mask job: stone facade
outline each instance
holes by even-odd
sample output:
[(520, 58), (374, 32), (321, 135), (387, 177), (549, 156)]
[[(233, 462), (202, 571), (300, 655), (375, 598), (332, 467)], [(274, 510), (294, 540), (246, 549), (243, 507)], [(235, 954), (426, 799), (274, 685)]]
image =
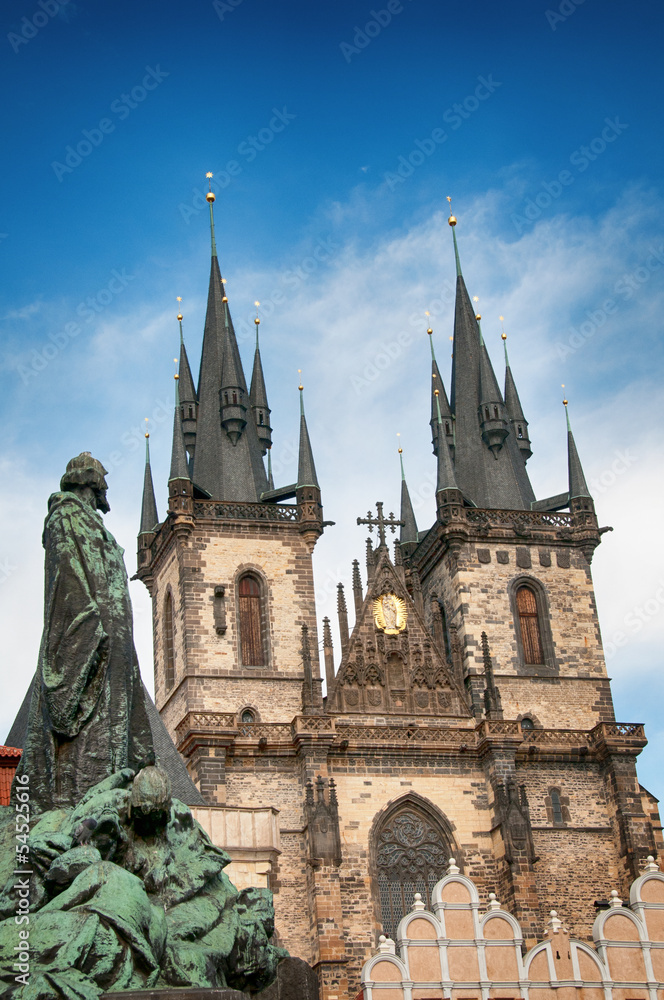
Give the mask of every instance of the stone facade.
[[(308, 626), (311, 649), (317, 649), (311, 546), (294, 519), (262, 524), (258, 517), (213, 517), (208, 503), (192, 503), (192, 512), (171, 514), (155, 536), (139, 573), (151, 589), (154, 610), (156, 702), (191, 774), (211, 807), (198, 817), (214, 839), (229, 850), (236, 883), (269, 886), (274, 895), (278, 941), (317, 970), (323, 1000), (353, 1000), (360, 988), (360, 973), (388, 920), (401, 918), (418, 888), (431, 906), (433, 888), (451, 855), (481, 894), (496, 893), (530, 948), (543, 936), (551, 908), (561, 911), (572, 936), (589, 941), (596, 900), (608, 899), (613, 888), (626, 895), (646, 856), (663, 846), (656, 804), (638, 784), (634, 761), (645, 743), (642, 727), (615, 723), (601, 647), (590, 568), (572, 515), (532, 516), (529, 540), (488, 511), (479, 534), (474, 523), (439, 522), (415, 551), (397, 544), (393, 559), (385, 545), (369, 550), (367, 579), (355, 601), (356, 615), (324, 703), (317, 662), (303, 648), (302, 625)], [(236, 581), (248, 570), (264, 582), (263, 614), (268, 653), (264, 667), (242, 666)], [(514, 603), (515, 587), (526, 579), (542, 594), (541, 626), (547, 661), (532, 669), (524, 664)], [(164, 601), (173, 594), (174, 684), (166, 691)], [(388, 631), (376, 606), (391, 594), (406, 624)], [(429, 867), (408, 871), (407, 853), (432, 859)], [(383, 855), (400, 853), (405, 857), (386, 870)], [(499, 695), (500, 710), (484, 697), (488, 686)], [(348, 614), (342, 601), (342, 633)]]

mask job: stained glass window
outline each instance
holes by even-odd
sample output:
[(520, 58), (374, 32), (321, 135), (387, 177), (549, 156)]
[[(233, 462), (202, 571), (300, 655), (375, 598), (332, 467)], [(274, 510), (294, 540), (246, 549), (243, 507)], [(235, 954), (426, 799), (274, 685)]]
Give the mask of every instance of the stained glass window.
[(402, 917), (412, 909), (414, 893), (419, 892), (428, 909), (431, 907), (431, 895), (436, 884), (445, 873), (451, 852), (449, 841), (440, 827), (424, 813), (408, 803), (387, 817), (378, 835), (376, 855), (377, 876), (384, 934), (395, 939), (398, 924)]

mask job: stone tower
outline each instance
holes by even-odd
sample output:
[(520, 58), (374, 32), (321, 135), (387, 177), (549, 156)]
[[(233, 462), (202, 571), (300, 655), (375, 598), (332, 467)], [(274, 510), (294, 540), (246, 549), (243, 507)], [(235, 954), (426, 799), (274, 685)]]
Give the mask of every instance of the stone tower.
[[(360, 970), (383, 932), (394, 937), (417, 892), (430, 908), (435, 886), (447, 870), (462, 871), (485, 901), (492, 891), (519, 922), (527, 945), (543, 935), (551, 908), (559, 909), (575, 935), (588, 940), (595, 913), (617, 885), (625, 895), (646, 857), (663, 848), (656, 802), (638, 783), (634, 761), (646, 743), (642, 725), (616, 723), (597, 620), (590, 562), (602, 535), (568, 420), (568, 487), (557, 496), (536, 501), (526, 467), (533, 448), (507, 353), (504, 391), (499, 386), (461, 270), (454, 216), (450, 217), (457, 278), (451, 393), (446, 392), (432, 344), (431, 435), (437, 466), (436, 519), (426, 531), (418, 529), (402, 465), (400, 518), (384, 515), (383, 506), (357, 522), (368, 526), (365, 583), (357, 560), (353, 563), (351, 611), (341, 584), (337, 593), (341, 650), (336, 665), (329, 620), (322, 621), (327, 697), (321, 697), (311, 552), (326, 523), (301, 397), (298, 482), (276, 490), (269, 469), (272, 425), (258, 343), (248, 392), (216, 254), (211, 204), (212, 268), (198, 388), (194, 387), (183, 342), (176, 392), (168, 516), (159, 524), (148, 457), (138, 548), (139, 575), (153, 594), (156, 704), (208, 805), (197, 813), (215, 840), (230, 851), (236, 884), (267, 885), (273, 890), (279, 942), (317, 969), (322, 1000), (354, 1000), (360, 987)], [(355, 521), (356, 505), (336, 515)], [(375, 498), (356, 498), (360, 510)]]
[(304, 699), (322, 708), (320, 672), (302, 653), (302, 629), (317, 649), (312, 562), (312, 550), (323, 529), (321, 498), (300, 390), (300, 444), (297, 482), (275, 491), (263, 461), (271, 446), (270, 415), (257, 334), (252, 381), (248, 391), (217, 256), (212, 202), (215, 194), (209, 193), (212, 257), (198, 390), (194, 386), (182, 333), (182, 315), (178, 315), (181, 339), (179, 374), (176, 380), (168, 517), (159, 525), (148, 452), (138, 549), (138, 574), (152, 596), (156, 704), (173, 738), (186, 756), (190, 773), (211, 806), (226, 802), (226, 754), (240, 723), (279, 723), (301, 713)]

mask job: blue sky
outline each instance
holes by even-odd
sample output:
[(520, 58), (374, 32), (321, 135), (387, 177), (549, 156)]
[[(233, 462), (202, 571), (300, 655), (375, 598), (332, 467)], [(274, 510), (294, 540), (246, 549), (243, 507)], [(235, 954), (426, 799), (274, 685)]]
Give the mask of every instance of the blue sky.
[[(208, 218), (201, 198), (207, 169), (215, 173), (218, 249), (246, 368), (250, 363), (254, 299), (263, 302), (262, 349), (275, 433), (275, 478), (292, 482), (297, 428), (297, 369), (303, 369), (308, 417), (327, 517), (337, 522), (316, 547), (318, 613), (333, 616), (337, 580), (349, 583), (351, 559), (362, 556), (364, 536), (353, 521), (380, 497), (389, 509), (398, 505), (397, 431), (421, 528), (434, 517), (428, 414), (429, 364), (424, 311), (431, 311), (441, 367), (452, 328), (454, 274), (445, 196), (452, 194), (466, 283), (480, 298), (484, 332), (498, 372), (502, 373), (499, 315), (504, 315), (512, 363), (535, 449), (528, 468), (538, 497), (565, 489), (566, 464), (561, 383), (566, 386), (579, 451), (594, 489), (600, 522), (614, 526), (595, 557), (593, 570), (619, 719), (647, 722), (651, 744), (641, 759), (640, 778), (657, 795), (664, 793), (658, 761), (664, 740), (660, 651), (664, 637), (662, 545), (656, 526), (662, 487), (662, 319), (664, 262), (660, 53), (662, 10), (652, 2), (604, 0), (448, 4), (429, 0), (392, 0), (388, 3), (223, 0), (186, 3), (5, 2), (0, 20), (3, 156), (0, 218), (2, 407), (5, 433), (0, 484), (0, 619), (5, 649), (0, 735), (6, 732), (35, 664), (41, 626), (42, 524), (46, 502), (71, 454), (90, 449), (110, 468), (111, 529), (125, 548), (132, 573), (142, 478), (142, 423), (149, 415), (160, 513), (164, 514), (177, 331), (175, 296), (182, 295), (188, 353), (197, 371), (209, 268)], [(138, 651), (147, 681), (151, 673), (149, 602), (141, 584), (132, 584)]]

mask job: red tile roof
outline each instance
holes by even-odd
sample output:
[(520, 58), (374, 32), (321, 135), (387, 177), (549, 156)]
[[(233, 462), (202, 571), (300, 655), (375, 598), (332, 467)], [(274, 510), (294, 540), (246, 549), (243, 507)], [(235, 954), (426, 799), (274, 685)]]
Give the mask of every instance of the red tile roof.
[(5, 746), (0, 746), (0, 757), (6, 756), (9, 757), (14, 757), (21, 758), (22, 750), (17, 748)]

